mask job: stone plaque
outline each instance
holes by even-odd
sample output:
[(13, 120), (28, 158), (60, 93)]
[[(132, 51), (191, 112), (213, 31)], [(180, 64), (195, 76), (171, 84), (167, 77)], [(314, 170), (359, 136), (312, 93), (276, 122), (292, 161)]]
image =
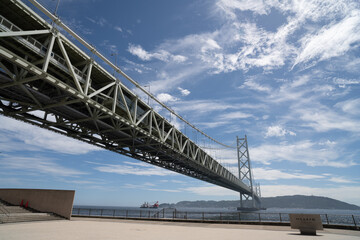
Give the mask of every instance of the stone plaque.
[(289, 214), (291, 227), (293, 229), (299, 229), (301, 234), (308, 235), (316, 235), (316, 230), (323, 230), (323, 227), (320, 215), (318, 214)]

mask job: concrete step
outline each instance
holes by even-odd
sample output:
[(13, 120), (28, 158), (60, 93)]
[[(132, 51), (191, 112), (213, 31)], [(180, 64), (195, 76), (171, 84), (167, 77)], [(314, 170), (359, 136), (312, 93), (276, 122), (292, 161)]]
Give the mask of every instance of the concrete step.
[(9, 213), (25, 213), (32, 212), (22, 207), (18, 206), (2, 206), (2, 209), (4, 209)]
[(12, 214), (7, 214), (9, 215), (1, 214), (0, 215), (0, 223), (13, 223), (20, 222), (39, 221), (60, 220), (63, 220), (63, 218), (56, 216), (52, 214), (46, 213), (14, 213)]

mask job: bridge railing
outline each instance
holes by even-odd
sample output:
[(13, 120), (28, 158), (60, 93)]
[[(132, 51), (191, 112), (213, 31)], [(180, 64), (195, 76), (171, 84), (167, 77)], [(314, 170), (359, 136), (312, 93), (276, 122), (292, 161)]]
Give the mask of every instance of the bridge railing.
[[(289, 213), (253, 212), (241, 212), (237, 211), (231, 212), (226, 211), (222, 212), (189, 211), (179, 211), (175, 209), (122, 209), (82, 208), (74, 207), (72, 213), (72, 217), (101, 217), (127, 219), (154, 219), (189, 221), (205, 222), (228, 223), (240, 223), (263, 224), (272, 224), (289, 225), (290, 223)], [(324, 214), (320, 214), (324, 226), (332, 227), (343, 226), (350, 226), (358, 229), (360, 225), (360, 215), (340, 214)]]

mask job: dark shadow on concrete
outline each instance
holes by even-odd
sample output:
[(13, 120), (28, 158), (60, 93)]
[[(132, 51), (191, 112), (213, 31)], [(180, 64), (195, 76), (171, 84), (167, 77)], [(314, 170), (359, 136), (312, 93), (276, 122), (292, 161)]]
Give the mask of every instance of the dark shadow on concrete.
[(289, 233), (286, 235), (294, 235), (298, 236), (311, 237), (323, 237), (324, 235), (317, 234), (315, 235), (307, 235), (299, 233)]

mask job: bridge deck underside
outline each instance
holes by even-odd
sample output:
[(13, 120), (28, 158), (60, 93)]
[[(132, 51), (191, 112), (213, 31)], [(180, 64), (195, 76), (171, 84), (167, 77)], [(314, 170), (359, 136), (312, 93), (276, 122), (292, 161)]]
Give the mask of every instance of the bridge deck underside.
[(246, 194), (251, 194), (250, 188), (243, 183), (170, 123), (140, 99), (134, 93), (59, 32), (22, 3), (14, 0), (1, 0), (0, 5), (0, 33), (49, 30), (49, 33), (0, 37), (0, 113), (7, 116), (33, 124), (142, 161), (192, 177)]

